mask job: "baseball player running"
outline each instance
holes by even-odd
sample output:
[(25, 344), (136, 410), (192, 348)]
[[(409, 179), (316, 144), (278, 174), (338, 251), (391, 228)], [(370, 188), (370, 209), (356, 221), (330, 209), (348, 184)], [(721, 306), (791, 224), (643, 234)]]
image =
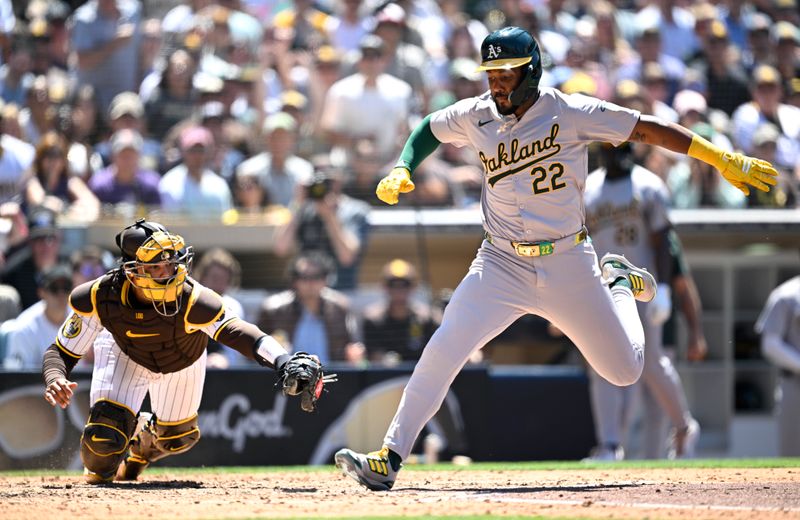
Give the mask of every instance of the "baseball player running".
[[(669, 236), (671, 226), (667, 213), (669, 198), (667, 187), (659, 177), (634, 163), (630, 143), (625, 143), (616, 148), (604, 143), (599, 146), (600, 161), (604, 168), (593, 172), (587, 178), (584, 197), (586, 210), (586, 221), (596, 251), (601, 254), (613, 251), (624, 254), (627, 259), (655, 274), (658, 282), (657, 294), (652, 302), (638, 304), (645, 335), (645, 351), (642, 381), (671, 421), (673, 429), (670, 452), (673, 457), (692, 457), (699, 434), (699, 426), (689, 410), (678, 373), (662, 348), (662, 329), (671, 312), (670, 281), (672, 277), (672, 261)], [(624, 456), (623, 444), (631, 421), (638, 386), (618, 387), (603, 379), (594, 370), (590, 370), (590, 388), (592, 409), (598, 443), (590, 460), (621, 460)], [(644, 428), (648, 434), (661, 437), (657, 428)], [(651, 457), (659, 457), (657, 452), (645, 454)], [(654, 445), (646, 439), (645, 445)], [(652, 415), (645, 414), (645, 421)]]
[[(686, 360), (691, 361), (700, 361), (706, 358), (708, 348), (702, 325), (702, 305), (696, 284), (686, 261), (681, 242), (675, 230), (671, 228), (668, 233), (671, 268), (671, 278), (670, 282), (671, 294), (684, 318), (687, 331)], [(663, 458), (665, 444), (664, 439), (669, 419), (646, 384), (641, 389), (642, 425), (641, 432), (642, 440), (642, 454), (644, 458)], [(680, 438), (681, 432), (673, 430), (673, 437), (668, 444), (668, 458), (675, 458), (691, 456), (691, 450), (679, 451), (679, 447), (688, 440)], [(688, 438), (689, 429), (685, 432)]]
[(564, 332), (601, 376), (616, 385), (629, 385), (638, 380), (644, 365), (644, 335), (635, 302), (653, 299), (657, 287), (652, 275), (618, 255), (608, 254), (599, 263), (584, 226), (583, 190), (587, 174), (587, 144), (593, 140), (618, 144), (629, 140), (658, 145), (702, 159), (718, 168), (727, 179), (745, 192), (748, 183), (763, 191), (774, 185), (776, 172), (769, 163), (737, 154), (726, 153), (682, 127), (592, 97), (565, 94), (553, 88), (540, 87), (541, 59), (538, 45), (529, 33), (517, 27), (506, 27), (487, 36), (481, 46), (482, 62), (479, 68), (488, 72), (489, 91), (477, 97), (465, 99), (425, 117), (408, 138), (397, 166), (378, 184), (376, 195), (386, 203), (397, 204), (399, 195), (414, 190), (411, 173), (441, 142), (474, 148), (485, 170), (481, 201), (486, 238), (446, 309), (442, 323), (425, 348), (406, 387), (381, 449), (364, 455), (344, 448), (334, 455), (337, 467), (372, 491), (392, 488), (403, 459), (407, 457), (422, 427), (439, 408), (450, 385), (471, 354), (525, 313), (539, 314)]
[[(70, 295), (71, 314), (43, 356), (43, 373), (46, 385), (45, 398), (51, 405), (66, 408), (78, 384), (68, 380), (69, 374), (81, 356), (94, 346), (94, 368), (90, 393), (91, 410), (79, 445), (87, 482), (97, 484), (116, 480), (135, 480), (151, 462), (188, 451), (200, 438), (197, 415), (204, 383), (208, 337), (230, 346), (249, 358), (276, 369), (283, 391), (290, 395), (301, 395), (303, 409), (312, 410), (323, 387), (322, 369), (317, 359), (302, 353), (289, 354), (272, 338), (225, 307), (219, 295), (201, 285), (189, 276), (193, 255), (192, 247), (160, 224), (141, 219), (117, 234), (116, 242), (122, 253), (122, 266), (75, 288)], [(137, 414), (147, 391), (150, 395), (152, 414)]]
[(771, 292), (755, 325), (756, 331), (761, 334), (761, 350), (765, 358), (777, 366), (781, 370), (776, 395), (776, 407), (778, 434), (778, 457), (800, 457), (800, 422), (797, 417), (800, 410), (800, 320), (800, 276), (795, 276), (778, 286)]

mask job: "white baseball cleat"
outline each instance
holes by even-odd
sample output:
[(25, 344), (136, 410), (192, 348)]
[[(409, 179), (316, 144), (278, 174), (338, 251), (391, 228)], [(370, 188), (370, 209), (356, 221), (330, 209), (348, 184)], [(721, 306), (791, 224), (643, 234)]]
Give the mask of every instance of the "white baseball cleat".
[(610, 446), (598, 446), (593, 448), (589, 456), (583, 459), (582, 462), (598, 462), (619, 461), (624, 460), (624, 450), (622, 446), (614, 448)]
[(699, 423), (693, 418), (687, 422), (687, 426), (681, 430), (675, 431), (672, 437), (670, 449), (668, 455), (668, 459), (675, 459), (692, 458), (694, 457), (701, 430)]
[(645, 302), (649, 302), (655, 297), (657, 289), (657, 284), (655, 278), (645, 269), (639, 268), (634, 265), (623, 256), (611, 253), (608, 253), (602, 257), (600, 263), (602, 270), (602, 276), (605, 283), (610, 284), (620, 278), (625, 278), (629, 281), (634, 298), (639, 301)]
[(389, 459), (389, 448), (384, 446), (381, 450), (365, 454), (361, 454), (348, 449), (341, 449), (335, 455), (335, 464), (341, 471), (372, 491), (387, 491), (391, 489), (396, 478), (399, 468), (395, 469)]

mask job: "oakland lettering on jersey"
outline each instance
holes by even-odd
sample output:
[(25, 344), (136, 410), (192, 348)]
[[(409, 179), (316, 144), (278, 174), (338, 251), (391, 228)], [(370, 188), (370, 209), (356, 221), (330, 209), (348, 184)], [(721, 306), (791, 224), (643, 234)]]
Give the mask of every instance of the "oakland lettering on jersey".
[(543, 139), (534, 141), (521, 147), (517, 138), (513, 139), (507, 152), (505, 141), (498, 144), (496, 156), (487, 158), (483, 151), (479, 151), (479, 157), (487, 174), (490, 174), (506, 166), (511, 166), (531, 158), (532, 160), (522, 165), (490, 177), (488, 181), (491, 187), (502, 178), (512, 175), (548, 158), (552, 157), (560, 152), (561, 146), (555, 141), (559, 131), (558, 123), (552, 125), (549, 135)]

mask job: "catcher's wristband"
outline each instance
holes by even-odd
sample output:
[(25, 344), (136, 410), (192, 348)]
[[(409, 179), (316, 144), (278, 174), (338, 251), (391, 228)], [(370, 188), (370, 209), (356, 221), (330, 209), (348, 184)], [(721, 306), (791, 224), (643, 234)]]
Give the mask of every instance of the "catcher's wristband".
[(275, 339), (268, 335), (265, 335), (257, 340), (253, 347), (253, 354), (256, 361), (263, 366), (273, 366), (277, 368), (277, 364), (278, 360), (281, 356), (288, 355), (286, 351)]
[(694, 134), (689, 148), (687, 152), (688, 156), (702, 161), (712, 166), (721, 171), (724, 167), (723, 158), (725, 152), (721, 149), (701, 136)]

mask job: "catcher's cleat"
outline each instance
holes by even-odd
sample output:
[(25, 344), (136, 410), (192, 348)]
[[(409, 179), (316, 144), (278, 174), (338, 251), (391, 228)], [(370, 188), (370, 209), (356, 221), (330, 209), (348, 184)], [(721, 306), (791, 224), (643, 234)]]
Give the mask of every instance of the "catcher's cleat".
[[(117, 469), (115, 480), (120, 481), (135, 481), (148, 466), (149, 462), (133, 454), (130, 447), (124, 459)], [(148, 412), (140, 412), (138, 416), (137, 423), (132, 440), (137, 440), (140, 434), (152, 420), (153, 414)]]
[(92, 472), (87, 468), (84, 467), (84, 476), (85, 480), (88, 484), (97, 485), (108, 484), (112, 483), (114, 479), (114, 475), (107, 476), (103, 476), (99, 474)]
[(608, 285), (621, 278), (627, 279), (630, 284), (633, 295), (636, 300), (644, 302), (649, 302), (655, 297), (657, 286), (655, 278), (645, 269), (639, 268), (635, 266), (622, 255), (608, 253), (601, 258), (602, 274), (603, 280)]
[(148, 466), (149, 462), (137, 457), (129, 452), (127, 456), (119, 466), (116, 473), (115, 480), (120, 481), (135, 481)]
[(335, 464), (341, 471), (372, 491), (387, 491), (391, 489), (401, 466), (398, 462), (396, 469), (390, 460), (389, 448), (384, 446), (381, 450), (365, 454), (361, 454), (348, 449), (341, 449), (335, 455)]

